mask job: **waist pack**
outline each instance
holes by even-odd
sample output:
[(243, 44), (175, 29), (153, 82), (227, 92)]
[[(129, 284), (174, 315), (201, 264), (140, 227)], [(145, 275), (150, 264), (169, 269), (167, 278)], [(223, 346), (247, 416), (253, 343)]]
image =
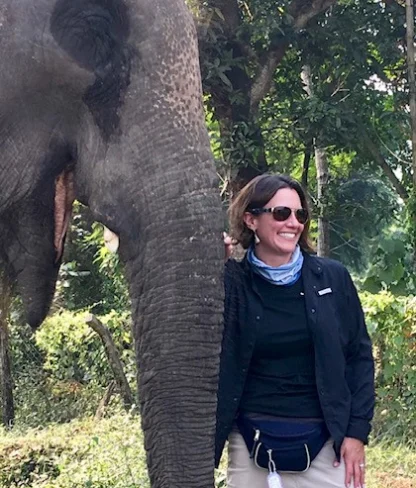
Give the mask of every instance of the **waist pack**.
[(324, 422), (317, 421), (293, 422), (277, 419), (258, 419), (241, 415), (236, 420), (237, 426), (247, 446), (250, 456), (258, 467), (267, 469), (271, 472), (279, 471), (286, 472), (303, 472), (307, 470), (330, 436)]

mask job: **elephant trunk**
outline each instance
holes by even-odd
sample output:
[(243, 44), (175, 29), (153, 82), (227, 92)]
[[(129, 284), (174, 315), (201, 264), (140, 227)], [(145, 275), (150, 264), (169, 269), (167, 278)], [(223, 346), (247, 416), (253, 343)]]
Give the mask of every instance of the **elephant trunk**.
[[(185, 218), (178, 219), (176, 207), (160, 209), (147, 215), (148, 224), (143, 230), (145, 245), (134, 258), (125, 260), (132, 301), (138, 374), (139, 395), (151, 485), (155, 488), (212, 488), (214, 467), (214, 442), (219, 361), (222, 327), (223, 286), (222, 282), (223, 248), (221, 241), (221, 220), (218, 216), (218, 194), (214, 189), (185, 193), (178, 205)], [(121, 238), (122, 254), (134, 253), (130, 246), (126, 249)]]

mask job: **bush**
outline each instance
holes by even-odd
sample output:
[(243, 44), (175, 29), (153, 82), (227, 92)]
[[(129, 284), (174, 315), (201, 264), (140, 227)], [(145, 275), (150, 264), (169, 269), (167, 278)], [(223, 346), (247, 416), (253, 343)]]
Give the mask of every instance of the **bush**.
[[(81, 417), (92, 416), (96, 411), (100, 401), (104, 394), (105, 388), (93, 382), (86, 385), (70, 380), (62, 381), (57, 379), (49, 373), (41, 369), (31, 371), (17, 377), (14, 390), (16, 411), (15, 422), (19, 429), (42, 427), (52, 423), (63, 423)], [(111, 412), (120, 407), (120, 401), (116, 396), (111, 405)]]
[[(86, 313), (74, 313), (62, 311), (48, 318), (39, 330), (34, 335), (28, 327), (12, 324), (11, 329), (11, 338), (14, 384), (14, 394), (16, 410), (16, 424), (22, 428), (42, 426), (51, 423), (67, 422), (75, 418), (93, 415), (104, 395), (105, 389), (113, 378), (113, 374), (111, 370), (100, 339), (96, 333), (85, 323)], [(127, 378), (134, 388), (136, 369), (130, 327), (130, 318), (128, 313), (117, 313), (113, 311), (100, 319), (110, 330), (119, 352)], [(111, 413), (117, 412), (121, 407), (120, 397), (116, 395), (111, 401), (107, 411)]]
[[(47, 319), (41, 328), (36, 334), (36, 344), (45, 356), (44, 369), (50, 372), (56, 379), (74, 381), (84, 385), (93, 381), (102, 386), (107, 386), (113, 377), (104, 348), (99, 337), (85, 322), (87, 314), (85, 312), (73, 313), (66, 311), (61, 311)], [(135, 364), (132, 344), (131, 323), (129, 312), (119, 313), (114, 311), (100, 318), (100, 319), (109, 329), (120, 354), (128, 380), (133, 384), (135, 377)]]
[(407, 442), (414, 441), (416, 431), (416, 297), (397, 297), (388, 292), (382, 292), (375, 295), (368, 293), (362, 293), (361, 297), (369, 330), (373, 340), (376, 363), (376, 374), (377, 406), (374, 424), (374, 436), (388, 438), (400, 438)]

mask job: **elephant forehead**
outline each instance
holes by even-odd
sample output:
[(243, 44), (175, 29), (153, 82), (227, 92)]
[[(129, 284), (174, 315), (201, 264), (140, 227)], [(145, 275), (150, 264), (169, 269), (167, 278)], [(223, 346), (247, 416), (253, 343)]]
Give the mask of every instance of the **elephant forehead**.
[(201, 83), (198, 46), (194, 22), (184, 3), (174, 14), (157, 16), (156, 25), (157, 38), (148, 39), (150, 63), (154, 63), (153, 68), (158, 76), (158, 81), (153, 88), (160, 101), (164, 102), (174, 110), (173, 117), (185, 124), (200, 125), (203, 118)]
[(199, 69), (197, 45), (195, 37), (189, 35), (182, 39), (177, 39), (171, 44), (171, 49), (179, 53), (176, 57), (173, 53), (171, 63), (161, 64), (164, 71), (163, 78), (166, 84), (166, 99), (168, 103), (175, 107), (176, 111), (178, 117), (185, 119), (194, 124), (201, 121), (202, 103), (200, 71)]

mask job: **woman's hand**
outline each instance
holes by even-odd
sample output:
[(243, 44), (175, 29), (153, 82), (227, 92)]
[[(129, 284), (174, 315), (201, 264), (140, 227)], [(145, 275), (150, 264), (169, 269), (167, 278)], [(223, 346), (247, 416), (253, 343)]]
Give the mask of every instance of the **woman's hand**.
[(223, 234), (224, 239), (225, 253), (225, 261), (227, 261), (230, 257), (232, 253), (235, 243), (233, 239), (225, 232)]
[[(365, 450), (363, 442), (355, 438), (345, 437), (341, 447), (341, 456), (344, 460), (345, 464), (345, 486), (349, 488), (353, 480), (353, 483), (354, 488), (365, 488)], [(339, 466), (339, 462), (335, 460), (334, 465), (335, 467)]]

